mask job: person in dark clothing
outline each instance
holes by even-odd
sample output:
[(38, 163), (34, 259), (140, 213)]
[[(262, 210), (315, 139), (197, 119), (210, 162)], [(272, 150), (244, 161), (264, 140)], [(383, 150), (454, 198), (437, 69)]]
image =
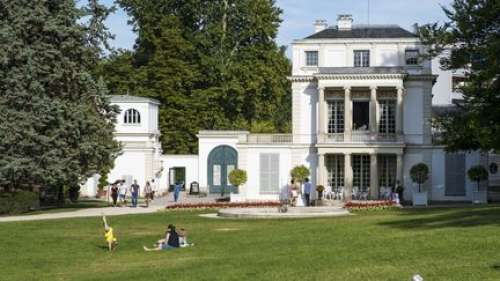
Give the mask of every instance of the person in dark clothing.
[(145, 246), (143, 246), (144, 250), (147, 251), (158, 251), (172, 249), (179, 248), (180, 246), (179, 240), (179, 236), (175, 229), (175, 225), (169, 224), (167, 228), (167, 230), (165, 234), (165, 239), (162, 239), (157, 242), (154, 248), (149, 248)]
[(113, 184), (111, 188), (111, 197), (113, 202), (113, 206), (115, 207), (117, 206), (118, 192), (118, 188), (116, 184)]
[(134, 180), (134, 182), (131, 186), (131, 191), (132, 203), (132, 207), (137, 207), (138, 199), (140, 188), (141, 187), (137, 184), (137, 180)]

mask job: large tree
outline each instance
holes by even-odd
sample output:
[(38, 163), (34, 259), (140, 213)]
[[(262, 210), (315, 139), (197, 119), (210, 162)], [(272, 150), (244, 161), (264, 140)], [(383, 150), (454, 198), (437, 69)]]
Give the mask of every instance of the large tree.
[(45, 1), (19, 0), (0, 0), (0, 186), (7, 190), (17, 189), (56, 188), (61, 191), (65, 187), (73, 188), (87, 177), (105, 167), (111, 166), (119, 149), (118, 143), (113, 140), (114, 121), (118, 109), (110, 105), (107, 96), (107, 92), (104, 82), (97, 80), (90, 74), (101, 58), (102, 49), (109, 34), (102, 23), (109, 10), (94, 0), (89, 1), (88, 5), (78, 8), (73, 0)]
[(420, 33), (424, 43), (428, 44), (431, 48), (429, 54), (433, 57), (437, 56), (446, 51), (447, 55), (441, 58), (441, 67), (447, 70), (463, 70), (465, 74), (465, 82), (461, 88), (464, 98), (464, 102), (458, 105), (457, 110), (438, 119), (438, 127), (444, 132), (443, 140), (450, 150), (475, 150), (475, 149), (500, 151), (500, 52), (500, 0), (454, 0), (450, 7), (442, 9), (450, 20), (443, 24), (434, 23), (421, 27)]
[(195, 153), (197, 146), (196, 132), (203, 129), (240, 129), (263, 128), (267, 131), (287, 131), (289, 127), (291, 100), (289, 86), (286, 76), (290, 73), (290, 64), (284, 53), (275, 42), (279, 25), (281, 11), (272, 0), (192, 0), (188, 1), (166, 0), (119, 0), (120, 5), (128, 12), (137, 35), (134, 51), (115, 54), (102, 65), (99, 72), (109, 84), (119, 86), (112, 90), (114, 94), (132, 94), (156, 98), (162, 103), (160, 114), (160, 125), (163, 149), (170, 153)]

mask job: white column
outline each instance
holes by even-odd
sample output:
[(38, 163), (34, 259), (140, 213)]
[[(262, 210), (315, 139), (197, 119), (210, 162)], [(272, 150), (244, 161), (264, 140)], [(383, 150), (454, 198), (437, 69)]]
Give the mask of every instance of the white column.
[(370, 154), (370, 199), (374, 200), (379, 198), (378, 197), (379, 191), (378, 175), (378, 171), (377, 154), (373, 153), (375, 154)]
[[(323, 185), (326, 189), (326, 183), (327, 179), (326, 172), (325, 159), (325, 155), (323, 154), (319, 154), (318, 157), (318, 168), (317, 181), (317, 185)], [(317, 198), (316, 193), (317, 192), (313, 192), (311, 193), (315, 194), (314, 198)]]
[(344, 90), (345, 90), (344, 103), (344, 118), (345, 122), (344, 127), (344, 141), (351, 141), (352, 135), (352, 105), (351, 88), (349, 87), (345, 87)]
[(403, 134), (403, 130), (404, 130), (403, 126), (404, 122), (403, 117), (403, 111), (404, 105), (403, 107), (404, 101), (404, 88), (398, 86), (397, 91), (397, 99), (396, 118), (396, 133), (399, 134)]
[(396, 180), (400, 182), (400, 184), (404, 184), (403, 181), (403, 154), (397, 154), (396, 169)]
[(326, 108), (325, 95), (325, 91), (323, 87), (319, 87), (321, 88), (318, 88), (318, 139), (323, 141), (326, 133), (326, 118), (325, 114)]
[(348, 202), (352, 200), (352, 190), (353, 174), (351, 162), (351, 154), (344, 154), (344, 194), (345, 196), (344, 201)]
[(370, 126), (370, 132), (374, 137), (378, 130), (377, 125), (378, 127), (377, 120), (377, 110), (378, 106), (377, 95), (377, 86), (372, 86), (374, 87), (370, 87), (371, 91), (370, 100), (370, 114), (369, 118)]

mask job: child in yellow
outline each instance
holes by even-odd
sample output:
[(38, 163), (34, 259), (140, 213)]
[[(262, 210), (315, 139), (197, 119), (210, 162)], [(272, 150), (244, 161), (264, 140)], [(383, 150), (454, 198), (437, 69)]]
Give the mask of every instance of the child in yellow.
[(116, 237), (115, 237), (113, 232), (113, 228), (108, 225), (105, 216), (103, 216), (104, 230), (104, 237), (107, 243), (108, 243), (108, 247), (109, 251), (111, 251), (115, 248), (118, 243)]

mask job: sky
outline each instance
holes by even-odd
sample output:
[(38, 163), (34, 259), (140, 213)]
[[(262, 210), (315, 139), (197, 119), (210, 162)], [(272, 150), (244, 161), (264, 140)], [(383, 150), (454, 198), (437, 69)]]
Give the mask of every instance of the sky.
[[(316, 19), (326, 19), (329, 25), (335, 25), (337, 14), (352, 14), (354, 19), (354, 24), (367, 24), (369, 13), (370, 24), (397, 24), (411, 32), (413, 23), (423, 24), (433, 22), (443, 22), (447, 19), (440, 6), (449, 6), (453, 0), (276, 0), (277, 5), (283, 10), (282, 21), (277, 40), (279, 45), (289, 45), (295, 39), (301, 39), (313, 33), (313, 24)], [(128, 17), (121, 9), (109, 17), (106, 23), (116, 38), (110, 44), (116, 48), (133, 49), (135, 37), (131, 27), (127, 23)], [(113, 0), (102, 0), (102, 3), (109, 5), (113, 3)]]

